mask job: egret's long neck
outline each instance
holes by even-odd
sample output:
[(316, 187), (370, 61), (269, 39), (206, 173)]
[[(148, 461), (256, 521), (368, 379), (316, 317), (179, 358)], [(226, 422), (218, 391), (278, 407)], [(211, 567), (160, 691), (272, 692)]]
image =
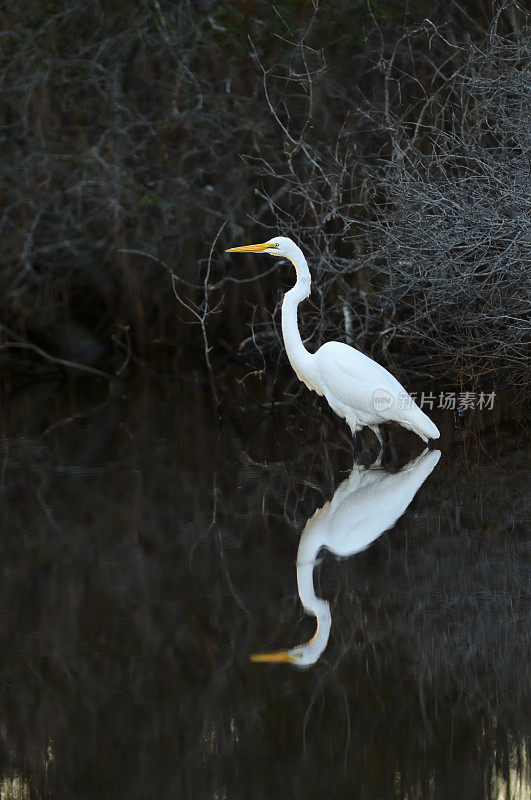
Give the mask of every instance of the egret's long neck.
[(285, 294), (282, 307), (282, 330), (285, 347), (290, 363), (298, 374), (310, 361), (311, 355), (304, 346), (299, 332), (297, 316), (297, 308), (300, 302), (309, 296), (311, 284), (310, 273), (303, 252), (297, 247), (296, 252), (291, 259), (297, 273), (297, 281), (294, 287)]
[(331, 617), (329, 604), (325, 599), (317, 597), (315, 593), (313, 575), (318, 553), (322, 546), (323, 541), (319, 526), (314, 526), (310, 520), (301, 536), (297, 556), (297, 580), (299, 597), (306, 611), (316, 617), (317, 623), (316, 631), (313, 637), (305, 646), (308, 653), (310, 650), (316, 662), (326, 646), (329, 638), (331, 626)]

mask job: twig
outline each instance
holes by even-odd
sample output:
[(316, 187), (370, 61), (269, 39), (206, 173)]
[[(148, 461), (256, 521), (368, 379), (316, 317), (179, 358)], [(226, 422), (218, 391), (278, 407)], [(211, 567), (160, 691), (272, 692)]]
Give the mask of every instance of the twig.
[(53, 356), (34, 344), (27, 342), (4, 342), (0, 344), (0, 350), (4, 350), (16, 348), (30, 350), (36, 353), (51, 363), (81, 371), (101, 377), (111, 382), (116, 382), (116, 377), (99, 369)]
[(209, 308), (209, 294), (212, 288), (209, 284), (212, 258), (215, 246), (227, 222), (226, 220), (220, 227), (212, 243), (207, 263), (207, 267), (203, 284), (204, 297), (201, 309), (197, 306), (194, 308), (190, 301), (183, 300), (178, 294), (175, 283), (175, 276), (172, 274), (172, 280), (173, 290), (176, 298), (195, 318), (200, 326), (203, 340), (205, 362), (207, 367), (212, 395), (216, 408), (219, 408), (220, 400), (217, 390), (210, 355), (211, 346), (209, 345), (206, 321), (209, 314), (215, 313), (221, 302), (213, 308)]

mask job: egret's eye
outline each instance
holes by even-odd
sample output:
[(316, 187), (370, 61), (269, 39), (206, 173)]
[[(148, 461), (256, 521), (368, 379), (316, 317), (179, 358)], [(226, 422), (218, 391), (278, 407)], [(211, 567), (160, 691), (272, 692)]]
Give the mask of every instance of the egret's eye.
[(272, 246), (273, 248), (278, 249), (279, 247), (279, 243), (273, 243)]

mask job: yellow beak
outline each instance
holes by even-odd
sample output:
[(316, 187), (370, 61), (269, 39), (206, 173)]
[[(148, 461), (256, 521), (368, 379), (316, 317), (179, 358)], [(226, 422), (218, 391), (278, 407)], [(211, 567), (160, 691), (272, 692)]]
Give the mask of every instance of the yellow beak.
[(293, 658), (289, 651), (274, 651), (276, 652), (260, 653), (255, 653), (250, 656), (250, 661), (257, 663), (271, 663), (292, 662)]
[(265, 243), (248, 245), (231, 248), (225, 251), (229, 253), (240, 252), (263, 252), (272, 245), (269, 241)]

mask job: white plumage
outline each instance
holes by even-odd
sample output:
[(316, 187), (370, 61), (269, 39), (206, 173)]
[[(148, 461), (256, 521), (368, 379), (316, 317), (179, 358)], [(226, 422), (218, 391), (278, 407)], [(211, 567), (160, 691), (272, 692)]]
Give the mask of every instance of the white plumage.
[(441, 454), (439, 450), (430, 451), (426, 448), (423, 453), (396, 473), (389, 473), (379, 467), (366, 468), (355, 465), (350, 475), (337, 489), (331, 501), (324, 504), (307, 522), (300, 540), (297, 555), (297, 580), (299, 597), (306, 612), (316, 617), (317, 625), (315, 634), (310, 641), (287, 650), (252, 654), (251, 660), (257, 662), (288, 662), (298, 666), (308, 666), (316, 662), (326, 647), (330, 633), (332, 621), (329, 602), (315, 595), (313, 575), (320, 551), (323, 547), (339, 557), (349, 557), (367, 548), (385, 531), (392, 527), (409, 505), (418, 490), (438, 463)]
[(265, 243), (231, 248), (226, 252), (262, 252), (289, 259), (295, 267), (297, 278), (295, 286), (285, 294), (282, 309), (282, 329), (285, 347), (290, 362), (299, 379), (310, 389), (324, 396), (335, 413), (346, 420), (353, 434), (365, 426), (369, 426), (381, 441), (378, 426), (384, 422), (393, 421), (416, 433), (425, 441), (440, 437), (440, 432), (436, 426), (412, 400), (402, 385), (383, 367), (354, 348), (344, 343), (334, 341), (325, 343), (313, 354), (306, 350), (300, 336), (297, 318), (297, 309), (300, 302), (310, 294), (311, 280), (306, 260), (300, 248), (288, 237), (276, 237)]

